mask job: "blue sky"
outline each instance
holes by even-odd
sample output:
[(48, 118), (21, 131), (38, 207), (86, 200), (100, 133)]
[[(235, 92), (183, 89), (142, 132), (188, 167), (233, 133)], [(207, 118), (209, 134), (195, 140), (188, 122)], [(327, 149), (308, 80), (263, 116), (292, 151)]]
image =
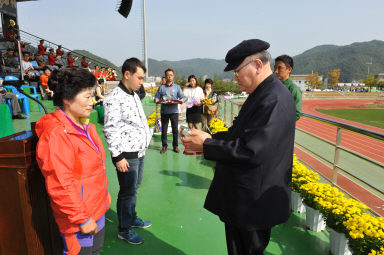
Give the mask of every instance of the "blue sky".
[[(296, 55), (316, 46), (325, 44), (346, 45), (353, 43), (374, 40), (384, 40), (384, 0), (295, 0), (285, 1), (279, 0), (271, 1), (249, 0), (146, 0), (148, 57), (160, 60), (180, 60), (194, 58), (206, 58), (223, 59), (228, 50), (245, 39), (258, 38), (268, 41), (271, 45), (270, 51), (273, 57), (283, 54)], [(143, 58), (141, 20), (142, 0), (134, 0), (131, 12), (127, 19), (116, 12), (117, 0), (42, 0), (18, 3), (18, 21), (21, 29), (59, 44), (70, 49), (84, 49), (110, 60), (119, 67), (126, 58), (133, 57)]]

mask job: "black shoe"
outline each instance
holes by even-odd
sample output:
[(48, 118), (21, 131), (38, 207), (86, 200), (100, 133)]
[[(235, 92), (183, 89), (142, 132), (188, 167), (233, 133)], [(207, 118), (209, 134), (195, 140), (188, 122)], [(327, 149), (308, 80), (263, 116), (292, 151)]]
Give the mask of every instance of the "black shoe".
[(13, 114), (12, 119), (25, 119), (27, 118), (19, 114), (15, 115), (14, 116)]

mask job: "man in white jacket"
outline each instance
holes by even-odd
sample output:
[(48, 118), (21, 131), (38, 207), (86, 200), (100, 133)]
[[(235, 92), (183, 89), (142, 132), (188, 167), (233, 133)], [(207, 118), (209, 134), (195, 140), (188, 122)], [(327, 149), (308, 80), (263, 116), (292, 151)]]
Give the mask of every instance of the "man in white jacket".
[(104, 101), (104, 126), (103, 130), (112, 156), (112, 160), (116, 167), (120, 190), (118, 194), (117, 207), (117, 211), (119, 223), (119, 229), (118, 238), (122, 239), (131, 244), (140, 244), (145, 240), (135, 232), (131, 227), (145, 228), (150, 227), (152, 223), (138, 218), (135, 211), (137, 195), (137, 191), (142, 181), (144, 166), (144, 160), (145, 152), (151, 139), (151, 135), (145, 114), (139, 97), (136, 92), (143, 83), (145, 76), (146, 69), (142, 62), (136, 58), (130, 58), (125, 61), (122, 67), (122, 72), (123, 76), (119, 85), (112, 91), (107, 96)]

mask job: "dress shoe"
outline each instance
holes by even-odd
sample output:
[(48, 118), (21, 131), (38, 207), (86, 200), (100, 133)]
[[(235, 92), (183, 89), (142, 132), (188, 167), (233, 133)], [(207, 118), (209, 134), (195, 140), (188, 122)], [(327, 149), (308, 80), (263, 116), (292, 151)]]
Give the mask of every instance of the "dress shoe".
[(174, 147), (173, 150), (174, 152), (179, 153), (179, 151), (178, 147)]
[(167, 151), (167, 147), (163, 147), (160, 152), (160, 154), (162, 154), (166, 152)]
[(15, 115), (14, 116), (13, 114), (12, 119), (25, 119), (27, 118), (19, 114)]

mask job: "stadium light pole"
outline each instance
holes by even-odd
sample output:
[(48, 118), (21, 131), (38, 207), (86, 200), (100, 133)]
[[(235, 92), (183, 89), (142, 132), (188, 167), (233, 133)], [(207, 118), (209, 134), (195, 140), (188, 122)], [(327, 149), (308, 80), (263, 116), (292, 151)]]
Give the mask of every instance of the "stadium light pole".
[[(146, 82), (148, 79), (148, 75), (149, 71), (148, 66), (147, 47), (146, 32), (146, 15), (145, 13), (146, 9), (145, 4), (145, 0), (142, 0), (142, 15), (143, 35), (143, 46), (144, 64), (146, 68), (146, 73), (145, 78)], [(130, 12), (132, 5), (133, 0), (121, 0), (117, 11), (125, 18), (127, 18)]]
[(144, 53), (144, 64), (146, 68), (146, 81), (148, 81), (148, 76), (149, 72), (148, 65), (147, 48), (146, 31), (146, 16), (145, 9), (146, 11), (145, 4), (145, 0), (141, 0), (143, 1), (143, 35)]

